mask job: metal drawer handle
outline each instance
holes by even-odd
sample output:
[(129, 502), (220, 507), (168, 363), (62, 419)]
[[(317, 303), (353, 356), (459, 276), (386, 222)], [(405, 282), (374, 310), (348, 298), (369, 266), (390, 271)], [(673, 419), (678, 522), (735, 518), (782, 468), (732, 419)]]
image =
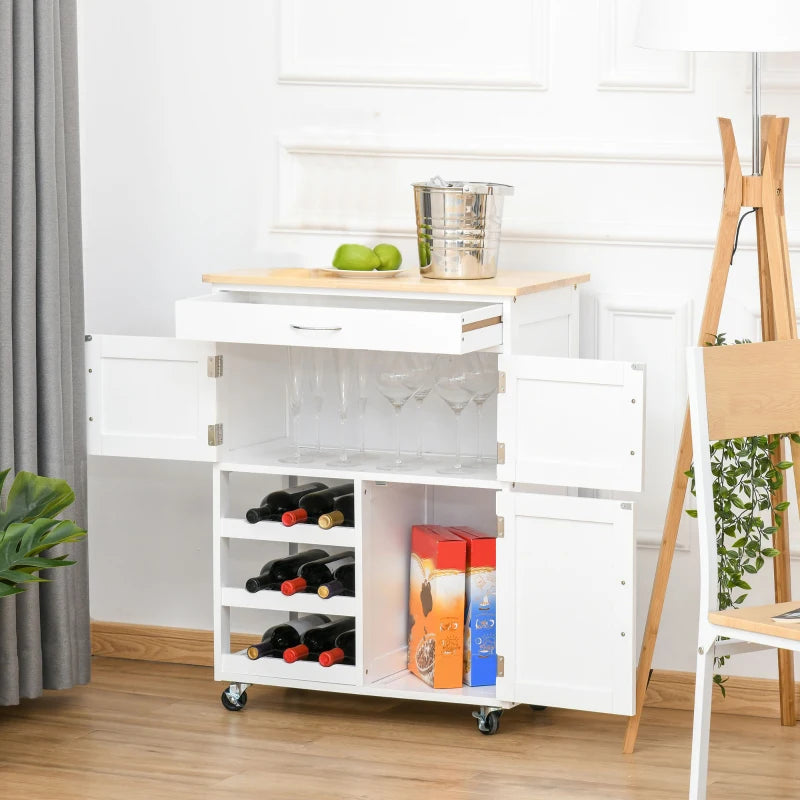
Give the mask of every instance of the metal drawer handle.
[(305, 326), (290, 324), (290, 328), (295, 330), (299, 330), (323, 332), (337, 332), (342, 330), (342, 326), (336, 327), (306, 326)]

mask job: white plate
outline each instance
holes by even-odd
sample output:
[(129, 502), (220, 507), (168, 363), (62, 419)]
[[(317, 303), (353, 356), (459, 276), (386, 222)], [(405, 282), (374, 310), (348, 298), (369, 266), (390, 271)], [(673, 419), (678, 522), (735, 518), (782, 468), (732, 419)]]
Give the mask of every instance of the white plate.
[(367, 278), (371, 279), (386, 278), (393, 278), (403, 274), (407, 274), (408, 270), (401, 268), (394, 270), (368, 270), (349, 270), (339, 269), (331, 266), (329, 267), (319, 268), (320, 271), (331, 274), (335, 274), (347, 278)]

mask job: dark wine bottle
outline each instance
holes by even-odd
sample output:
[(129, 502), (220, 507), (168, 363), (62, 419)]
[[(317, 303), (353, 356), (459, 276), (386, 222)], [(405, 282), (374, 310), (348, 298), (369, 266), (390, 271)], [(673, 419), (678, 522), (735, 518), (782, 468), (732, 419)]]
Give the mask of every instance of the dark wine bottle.
[(246, 590), (253, 593), (263, 589), (278, 590), (283, 582), (296, 576), (301, 566), (309, 562), (328, 557), (328, 552), (318, 548), (308, 550), (285, 557), (271, 560), (263, 566), (258, 576), (249, 578), (245, 584)]
[(320, 516), (334, 510), (334, 504), (337, 497), (355, 492), (353, 482), (349, 482), (320, 491), (310, 493), (300, 499), (298, 509), (285, 512), (281, 518), (284, 525), (291, 526), (300, 522), (317, 522)]
[(332, 580), (334, 576), (334, 571), (345, 564), (354, 563), (354, 551), (350, 550), (345, 552), (320, 558), (303, 564), (298, 570), (295, 577), (284, 581), (280, 588), (284, 595), (290, 596), (296, 593), (308, 590), (317, 591), (319, 586)]
[(354, 523), (354, 494), (348, 494), (335, 498), (333, 510), (320, 516), (318, 520), (319, 528), (328, 529), (338, 525), (343, 525), (352, 527)]
[(355, 562), (344, 563), (333, 572), (332, 580), (324, 583), (319, 586), (316, 593), (323, 599), (338, 595), (355, 596)]
[(283, 650), (283, 658), (288, 664), (302, 659), (317, 660), (321, 653), (334, 647), (338, 636), (343, 632), (354, 629), (354, 620), (350, 618), (345, 618), (336, 622), (332, 622), (315, 627), (303, 634), (301, 643)]
[(295, 620), (273, 626), (265, 631), (260, 642), (247, 648), (247, 655), (252, 661), (262, 657), (281, 657), (284, 651), (289, 648), (300, 644), (304, 634), (313, 628), (329, 623), (330, 619), (326, 615), (313, 614), (300, 617)]
[(334, 647), (319, 654), (318, 660), (320, 665), (324, 667), (329, 667), (336, 663), (341, 663), (347, 665), (355, 665), (356, 634), (355, 629), (351, 629), (340, 634), (336, 639)]
[(328, 488), (325, 484), (318, 482), (314, 482), (287, 489), (274, 491), (264, 497), (258, 507), (249, 509), (246, 513), (246, 520), (253, 524), (263, 520), (280, 521), (282, 514), (288, 511), (296, 509), (302, 497), (313, 492), (324, 490)]

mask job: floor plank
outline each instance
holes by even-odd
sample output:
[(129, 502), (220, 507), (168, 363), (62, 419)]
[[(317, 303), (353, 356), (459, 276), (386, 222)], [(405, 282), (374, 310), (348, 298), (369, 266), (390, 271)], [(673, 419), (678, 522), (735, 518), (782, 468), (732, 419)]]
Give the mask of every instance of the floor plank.
[[(225, 800), (261, 796), (323, 796), (331, 800), (428, 800), (508, 797), (553, 800), (668, 800), (687, 797), (691, 713), (649, 708), (643, 720), (634, 756), (621, 755), (626, 718), (550, 709), (536, 713), (524, 706), (505, 712), (497, 736), (480, 736), (467, 707), (252, 686), (246, 711), (226, 712), (218, 702), (222, 686), (213, 681), (210, 668), (94, 657), (92, 684), (0, 709), (0, 796), (68, 800), (197, 800)], [(775, 720), (731, 715), (713, 716), (709, 800), (800, 797), (800, 728), (781, 728)]]

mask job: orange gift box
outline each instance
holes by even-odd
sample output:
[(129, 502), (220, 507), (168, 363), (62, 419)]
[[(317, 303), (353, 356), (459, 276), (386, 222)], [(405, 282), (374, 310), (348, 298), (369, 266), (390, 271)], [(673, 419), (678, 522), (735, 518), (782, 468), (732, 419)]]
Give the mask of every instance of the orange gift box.
[(434, 688), (458, 688), (462, 687), (466, 553), (466, 541), (443, 526), (415, 525), (412, 529), (410, 578), (408, 669)]

